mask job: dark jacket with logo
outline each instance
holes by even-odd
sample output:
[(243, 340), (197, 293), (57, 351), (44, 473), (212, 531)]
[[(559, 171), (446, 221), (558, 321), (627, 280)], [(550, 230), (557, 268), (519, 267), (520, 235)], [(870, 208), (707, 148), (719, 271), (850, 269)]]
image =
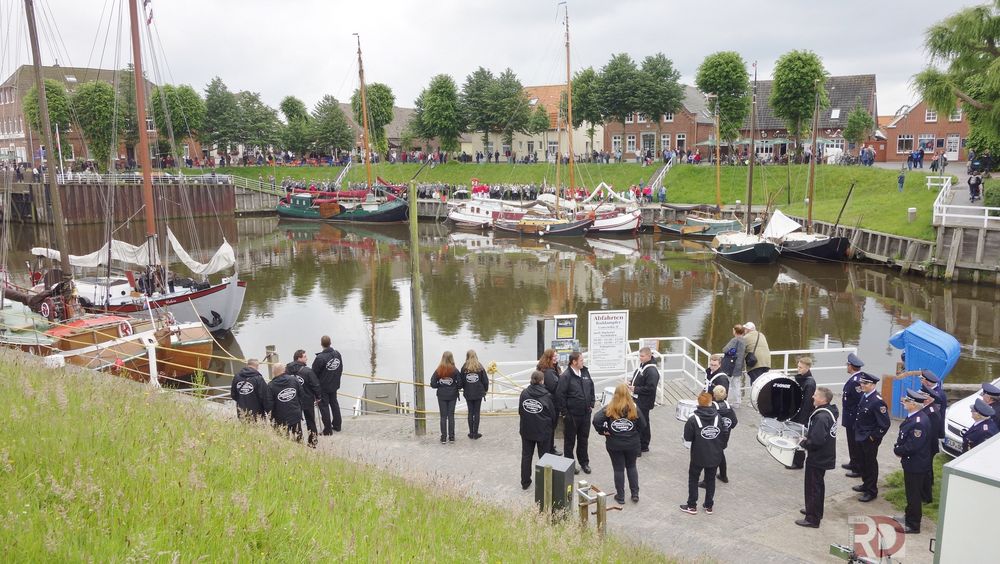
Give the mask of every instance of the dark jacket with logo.
[(318, 379), (316, 375), (310, 368), (306, 367), (304, 363), (294, 361), (287, 364), (285, 372), (296, 377), (303, 391), (300, 402), (302, 406), (303, 410), (314, 408), (315, 400), (319, 398), (321, 391), (321, 387)]
[(720, 367), (719, 371), (712, 373), (709, 368), (706, 368), (706, 376), (705, 391), (709, 393), (713, 393), (714, 387), (720, 385), (724, 387), (728, 394), (730, 386), (730, 381), (729, 374)]
[(723, 448), (727, 448), (731, 432), (738, 424), (738, 420), (735, 412), (727, 400), (712, 402), (721, 417), (720, 426), (722, 433), (721, 437)]
[(523, 439), (540, 442), (549, 441), (556, 422), (557, 413), (550, 394), (542, 384), (531, 384), (521, 392), (519, 399), (518, 410), (520, 422), (520, 434)]
[(548, 368), (543, 371), (544, 375), (544, 386), (554, 397), (556, 393), (559, 380), (559, 374), (556, 368)]
[(439, 400), (457, 400), (459, 394), (459, 390), (461, 386), (461, 374), (457, 369), (453, 369), (452, 373), (444, 376), (439, 376), (436, 370), (432, 376), (430, 385), (437, 390), (436, 395)]
[(489, 389), (489, 380), (485, 368), (475, 372), (466, 371), (464, 368), (461, 373), (461, 385), (464, 397), (466, 401), (475, 400), (480, 400), (485, 396)]
[(691, 462), (698, 466), (706, 468), (718, 467), (722, 459), (723, 454), (722, 431), (722, 421), (715, 406), (704, 407), (698, 407), (685, 424), (683, 432), (683, 439), (686, 443), (690, 443)]
[(595, 413), (592, 423), (598, 433), (606, 436), (606, 448), (610, 451), (638, 451), (640, 447), (640, 432), (648, 425), (641, 411), (636, 410), (637, 416), (635, 420), (624, 417), (610, 419), (606, 412), (607, 406)]
[(654, 408), (658, 384), (660, 376), (657, 368), (653, 360), (651, 360), (639, 367), (633, 375), (631, 384), (633, 387), (633, 395), (639, 407), (643, 409), (650, 410)]
[(837, 425), (836, 420), (839, 414), (837, 406), (832, 404), (828, 404), (814, 410), (807, 422), (807, 428), (804, 441), (799, 444), (808, 454), (805, 465), (826, 470), (834, 469), (836, 465), (836, 431)]
[(283, 374), (273, 379), (268, 385), (273, 399), (272, 419), (274, 422), (290, 426), (300, 423), (302, 418), (301, 399), (303, 395), (303, 390), (296, 377), (288, 374)]
[(581, 376), (577, 376), (573, 371), (572, 366), (568, 368), (560, 375), (556, 395), (556, 405), (560, 412), (565, 412), (571, 415), (580, 416), (589, 414), (595, 402), (595, 396), (594, 385), (587, 367), (581, 368)]
[(860, 400), (863, 396), (860, 386), (860, 375), (864, 373), (859, 371), (850, 376), (844, 385), (842, 399), (843, 412), (842, 425), (848, 428), (853, 428), (857, 417), (857, 412)]
[(880, 443), (890, 427), (890, 423), (887, 406), (881, 397), (877, 392), (873, 392), (867, 396), (862, 395), (858, 408), (857, 416), (854, 428), (854, 441), (861, 442), (870, 440)]
[(900, 425), (898, 438), (894, 448), (894, 453), (901, 458), (901, 464), (904, 472), (922, 473), (931, 471), (932, 465), (932, 453), (926, 442), (934, 439), (930, 420), (926, 414), (919, 411), (908, 416)]
[(231, 397), (235, 401), (239, 416), (248, 413), (254, 416), (262, 416), (271, 410), (272, 400), (267, 384), (260, 372), (248, 366), (242, 368), (238, 374), (233, 378), (231, 385)]
[(341, 386), (341, 380), (343, 368), (343, 361), (340, 353), (331, 347), (328, 347), (316, 355), (312, 364), (312, 370), (319, 380), (322, 391), (326, 393), (336, 392)]
[(814, 408), (814, 401), (813, 397), (816, 391), (816, 383), (810, 371), (808, 371), (804, 374), (796, 374), (795, 379), (802, 391), (802, 396), (799, 411), (790, 420), (794, 422), (806, 425)]

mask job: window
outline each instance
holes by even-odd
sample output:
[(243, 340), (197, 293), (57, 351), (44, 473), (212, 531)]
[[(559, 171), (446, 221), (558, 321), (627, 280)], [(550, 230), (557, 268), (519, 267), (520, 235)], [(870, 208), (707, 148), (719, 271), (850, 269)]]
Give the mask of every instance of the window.
[(493, 142), (488, 142), (485, 148), (485, 151), (487, 155), (493, 155), (494, 151), (494, 147)]
[(960, 122), (962, 119), (962, 108), (958, 108), (950, 113), (948, 118), (950, 122)]
[(503, 143), (501, 150), (501, 155), (505, 156), (510, 155), (512, 151), (512, 147), (510, 145), (504, 144)]
[(616, 153), (622, 149), (622, 139), (620, 135), (614, 135), (611, 140), (612, 152)]
[(640, 113), (641, 114), (637, 114), (637, 122), (640, 123), (646, 123), (647, 119), (645, 115)]
[(684, 150), (686, 147), (686, 134), (679, 133), (675, 135), (676, 144), (675, 145), (677, 150)]
[[(550, 155), (554, 155), (557, 153), (558, 147), (558, 143), (559, 142), (550, 140), (549, 142), (548, 140), (548, 154)], [(620, 143), (620, 138), (619, 140), (619, 145)]]
[(670, 141), (671, 137), (670, 134), (662, 134), (661, 137), (661, 150), (668, 150), (670, 147)]
[(189, 159), (190, 157), (190, 148), (189, 144), (184, 144), (182, 145), (183, 153), (182, 152), (184, 160), (185, 159)]
[(636, 149), (636, 135), (628, 135), (626, 139), (626, 151), (635, 153)]
[(625, 120), (625, 124), (630, 124), (634, 123), (635, 116), (634, 114), (630, 114), (626, 116)]
[(663, 122), (668, 123), (673, 122), (674, 120), (674, 114), (672, 113), (668, 113), (663, 115)]
[(842, 150), (845, 148), (845, 139), (830, 139), (825, 145), (824, 150), (831, 148), (838, 148)]
[(834, 120), (839, 119), (840, 115), (840, 108), (835, 108), (831, 110), (831, 119)]
[(926, 150), (930, 150), (934, 148), (935, 140), (935, 134), (920, 134), (918, 140), (918, 147)]
[(534, 141), (528, 141), (527, 144), (527, 150), (528, 154), (533, 154), (534, 152)]
[(913, 151), (913, 136), (908, 134), (906, 135), (900, 135), (897, 139), (897, 146), (896, 153), (907, 153)]
[(937, 112), (930, 109), (925, 109), (925, 122), (937, 122)]
[(146, 123), (147, 131), (151, 132), (155, 131), (155, 127), (153, 118), (149, 117), (146, 118)]

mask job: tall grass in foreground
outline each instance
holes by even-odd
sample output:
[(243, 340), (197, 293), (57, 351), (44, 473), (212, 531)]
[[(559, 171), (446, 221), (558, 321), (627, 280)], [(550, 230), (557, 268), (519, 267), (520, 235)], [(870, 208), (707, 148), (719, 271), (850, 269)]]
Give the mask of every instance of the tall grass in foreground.
[[(943, 454), (937, 454), (933, 460), (934, 474), (934, 481), (932, 487), (932, 502), (928, 504), (922, 504), (922, 516), (936, 521), (939, 515), (940, 492), (943, 474), (943, 465), (951, 460), (950, 456)], [(905, 508), (906, 502), (903, 470), (898, 470), (889, 474), (885, 479), (887, 487), (885, 497), (895, 508), (901, 511)]]
[(295, 562), (343, 559), (370, 561), (664, 561), (663, 556), (610, 538), (603, 543), (571, 526), (547, 527), (530, 512), (509, 512), (450, 493), (407, 482), (376, 469), (339, 460), (278, 437), (268, 429), (210, 416), (202, 404), (104, 375), (75, 370), (45, 370), (36, 359), (5, 351), (0, 352), (0, 420), (5, 423), (0, 443), (0, 539), (5, 561), (248, 561)]

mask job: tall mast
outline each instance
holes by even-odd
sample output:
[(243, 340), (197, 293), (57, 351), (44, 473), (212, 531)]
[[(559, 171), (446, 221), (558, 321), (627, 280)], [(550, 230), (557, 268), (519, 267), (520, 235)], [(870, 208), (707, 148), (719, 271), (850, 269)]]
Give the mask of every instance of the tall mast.
[(812, 130), (812, 139), (811, 143), (812, 151), (812, 158), (810, 159), (808, 193), (808, 201), (807, 212), (806, 233), (811, 234), (813, 231), (813, 210), (814, 188), (816, 159), (818, 155), (817, 146), (818, 113), (819, 111), (819, 79), (814, 79), (815, 94), (814, 111)]
[(138, 161), (141, 169), (142, 179), (142, 195), (146, 228), (147, 245), (150, 259), (155, 256), (155, 247), (156, 231), (154, 201), (152, 183), (148, 133), (146, 124), (145, 91), (145, 83), (142, 63), (137, 0), (129, 0), (129, 7), (134, 79), (136, 100), (138, 139)]
[(568, 165), (569, 187), (572, 194), (575, 190), (574, 165), (573, 132), (572, 93), (572, 86), (570, 64), (570, 44), (569, 27), (568, 4), (565, 7), (565, 31), (566, 63), (567, 105), (567, 124), (568, 148), (569, 158)]
[(720, 149), (721, 145), (720, 122), (719, 99), (718, 95), (714, 94), (708, 96), (715, 99), (714, 117), (716, 133), (715, 146), (715, 161), (716, 182), (717, 218), (722, 209), (721, 191), (721, 160)]
[(752, 102), (750, 120), (750, 144), (749, 167), (747, 193), (747, 209), (745, 221), (746, 225), (746, 233), (749, 235), (752, 231), (752, 193), (753, 177), (755, 157), (755, 127), (757, 95), (757, 73), (756, 62), (754, 62), (754, 81), (752, 93)]
[(358, 33), (353, 33), (357, 37), (360, 89), (362, 116), (364, 160), (366, 168), (367, 187), (370, 189), (372, 185), (372, 174), (370, 158), (369, 139), (368, 119), (365, 82), (360, 41), (360, 37)]
[(60, 252), (60, 265), (62, 272), (63, 280), (68, 280), (72, 273), (69, 261), (69, 250), (66, 237), (60, 190), (55, 174), (55, 169), (52, 165), (51, 154), (55, 147), (52, 138), (52, 132), (42, 71), (33, 4), (33, 0), (25, 0), (25, 7), (32, 54), (36, 88), (43, 136), (45, 141), (45, 145), (50, 157), (47, 169), (47, 179), (52, 200), (53, 220), (56, 242)]

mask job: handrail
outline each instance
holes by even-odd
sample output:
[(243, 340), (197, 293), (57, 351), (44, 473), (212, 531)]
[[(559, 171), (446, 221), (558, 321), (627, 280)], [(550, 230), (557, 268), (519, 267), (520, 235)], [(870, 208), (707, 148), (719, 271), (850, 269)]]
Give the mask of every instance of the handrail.
[[(102, 174), (90, 172), (75, 173), (70, 172), (57, 174), (57, 182), (61, 184), (76, 183), (74, 182), (128, 184), (142, 184), (142, 175), (126, 173)], [(233, 184), (235, 176), (221, 174), (177, 175), (155, 174), (152, 178), (154, 184), (167, 184), (183, 182), (188, 183), (219, 184)]]
[[(991, 222), (1000, 228), (1000, 208), (994, 207), (976, 206), (953, 204), (947, 203), (952, 184), (952, 176), (929, 176), (927, 180), (928, 189), (933, 186), (942, 186), (933, 205), (933, 223), (948, 226), (948, 220), (963, 219), (981, 221), (983, 229), (991, 227)], [(975, 213), (962, 213), (970, 210)]]

